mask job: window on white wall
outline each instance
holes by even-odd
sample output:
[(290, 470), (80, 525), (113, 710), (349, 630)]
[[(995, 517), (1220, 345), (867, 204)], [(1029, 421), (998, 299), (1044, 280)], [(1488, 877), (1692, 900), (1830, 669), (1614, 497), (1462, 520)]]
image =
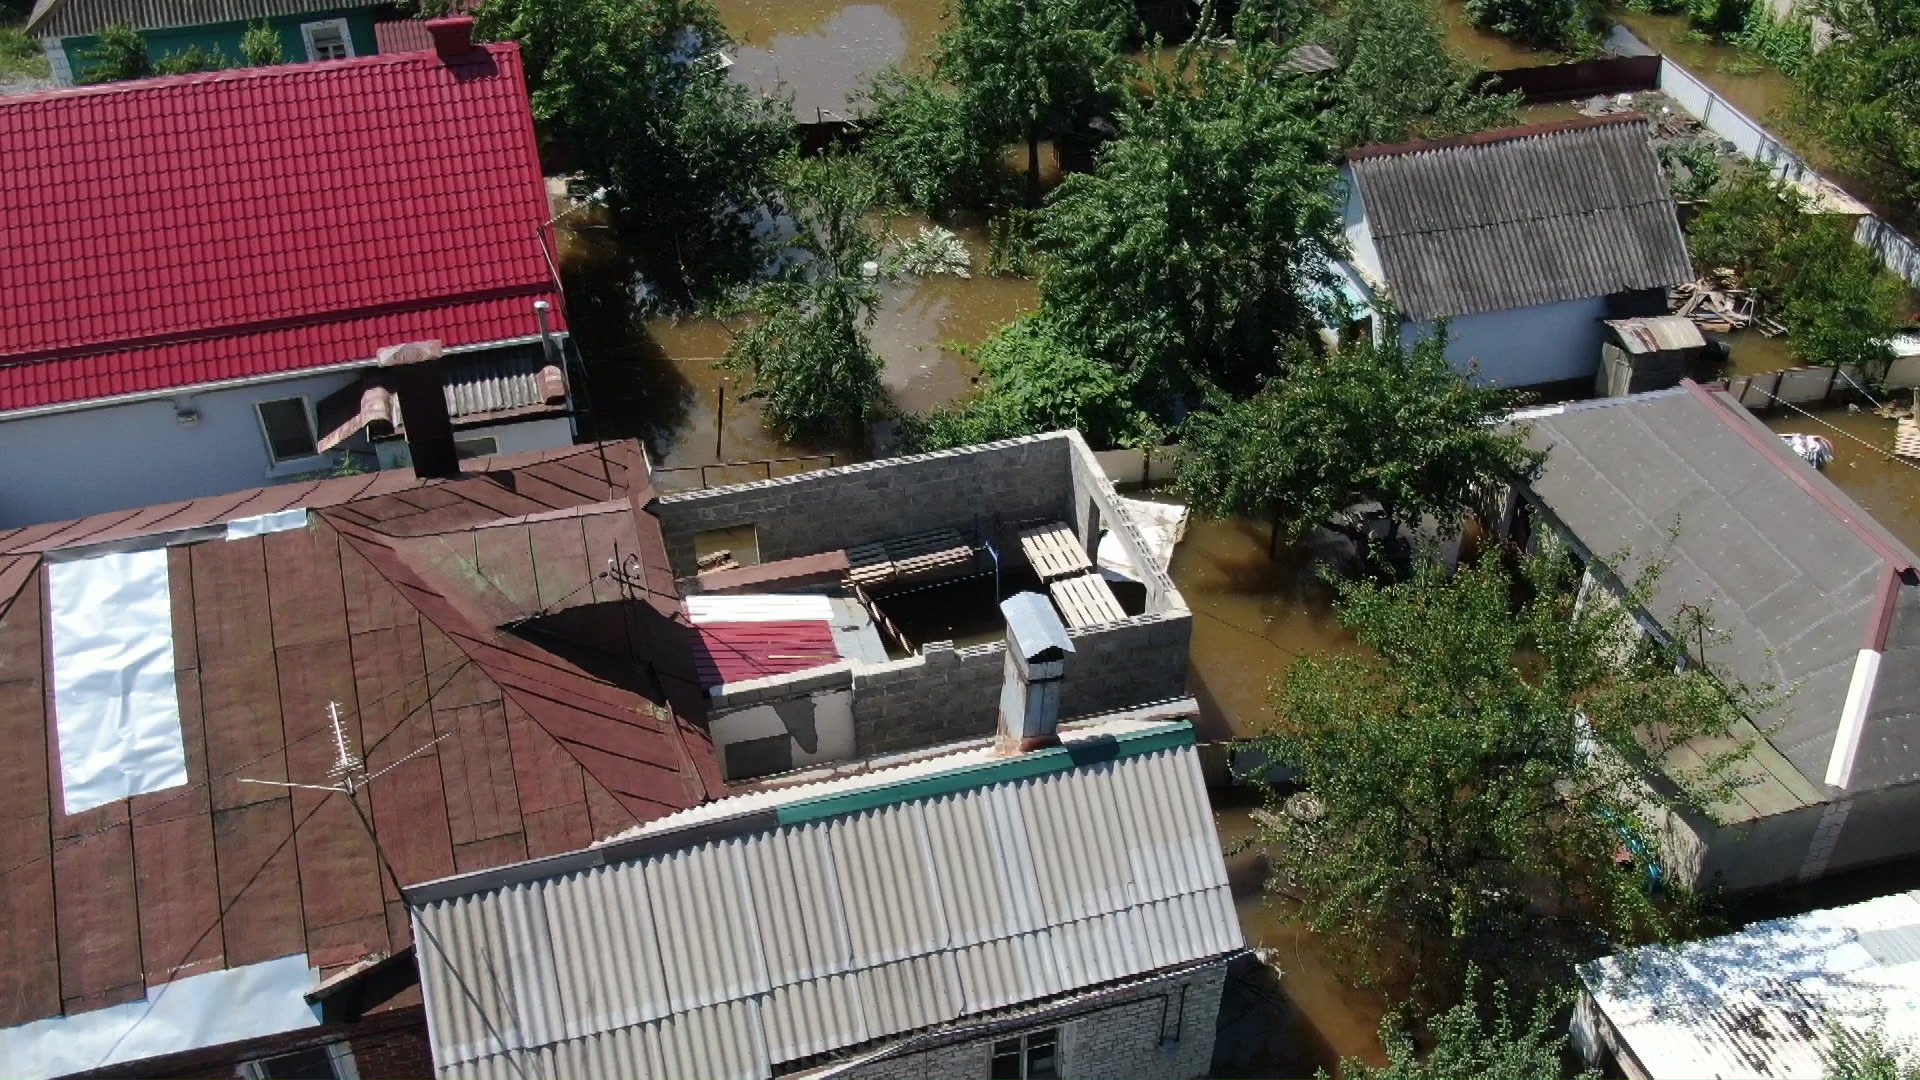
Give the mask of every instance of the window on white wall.
[(243, 1062), (238, 1071), (239, 1076), (248, 1080), (357, 1080), (358, 1074), (349, 1045), (343, 1041), (279, 1055)]
[(345, 59), (354, 56), (347, 23), (343, 18), (302, 24), (301, 29), (309, 61)]
[(261, 401), (255, 405), (273, 463), (315, 456), (316, 451), (314, 430), (309, 403), (303, 396)]
[(994, 1041), (992, 1051), (990, 1077), (994, 1080), (1055, 1080), (1059, 1077), (1058, 1054), (1058, 1028), (1050, 1028), (1025, 1033), (1016, 1037)]

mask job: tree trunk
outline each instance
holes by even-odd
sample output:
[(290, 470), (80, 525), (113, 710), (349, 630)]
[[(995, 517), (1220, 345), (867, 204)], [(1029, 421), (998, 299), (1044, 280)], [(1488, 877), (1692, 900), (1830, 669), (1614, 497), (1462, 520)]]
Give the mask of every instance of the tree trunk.
[(1039, 132), (1036, 126), (1028, 128), (1027, 137), (1027, 145), (1029, 158), (1027, 174), (1027, 202), (1030, 207), (1037, 207), (1040, 203), (1040, 165)]
[(1270, 561), (1277, 560), (1277, 556), (1282, 532), (1279, 514), (1276, 510), (1272, 518), (1269, 549), (1268, 553)]

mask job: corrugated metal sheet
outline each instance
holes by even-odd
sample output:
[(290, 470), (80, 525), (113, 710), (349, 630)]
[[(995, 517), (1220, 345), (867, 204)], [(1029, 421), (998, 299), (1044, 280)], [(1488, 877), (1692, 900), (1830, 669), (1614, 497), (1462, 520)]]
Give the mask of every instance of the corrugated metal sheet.
[(1844, 907), (1753, 924), (1735, 934), (1678, 945), (1649, 946), (1587, 964), (1579, 972), (1589, 994), (1635, 1057), (1655, 1077), (1796, 1077), (1829, 1075), (1823, 1060), (1833, 1023), (1863, 1034), (1879, 1026), (1896, 1045), (1920, 1037), (1920, 963), (1908, 952), (1877, 956), (1874, 947), (1896, 937), (1908, 941), (1920, 925), (1920, 892), (1907, 892)]
[(1348, 155), (1391, 294), (1405, 316), (1419, 320), (1503, 310), (1640, 289), (1667, 287), (1692, 278), (1691, 264), (1670, 194), (1643, 119), (1634, 117), (1506, 130), (1453, 139), (1356, 150)]
[(32, 165), (0, 172), (0, 288), (12, 301), (0, 319), (0, 411), (372, 361), (381, 346), (428, 337), (457, 347), (537, 333), (533, 301), (560, 299), (541, 248), (540, 228), (550, 215), (517, 44), (493, 44), (454, 66), (426, 52), (163, 78), (0, 98), (0, 157)]
[(1605, 321), (1615, 332), (1628, 353), (1637, 354), (1703, 348), (1706, 342), (1697, 326), (1691, 319), (1681, 316), (1672, 315), (1656, 317)]
[(32, 35), (60, 37), (94, 35), (113, 25), (124, 24), (140, 30), (208, 25), (308, 13), (379, 6), (386, 0), (40, 0), (34, 6), (26, 28)]
[[(1181, 746), (944, 795), (876, 805), (824, 821), (779, 827), (600, 869), (418, 905), (422, 978), (436, 1062), (442, 1076), (500, 1074), (505, 1063), (480, 1018), (489, 1018), (508, 1046), (549, 1055), (561, 1075), (764, 1075), (783, 1062), (1229, 952), (1242, 944), (1194, 748)], [(792, 800), (818, 797), (830, 782), (788, 789)], [(971, 757), (940, 758), (949, 770), (978, 767)], [(659, 1014), (659, 972), (664, 970), (668, 1012)]]

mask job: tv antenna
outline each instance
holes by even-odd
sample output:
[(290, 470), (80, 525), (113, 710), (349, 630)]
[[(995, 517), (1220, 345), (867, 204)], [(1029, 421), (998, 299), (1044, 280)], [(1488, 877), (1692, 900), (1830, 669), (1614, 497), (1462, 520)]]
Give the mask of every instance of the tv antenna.
[(354, 754), (342, 720), (338, 703), (329, 701), (328, 710), (336, 751), (336, 758), (328, 773), (336, 781), (331, 784), (311, 784), (240, 777), (241, 782), (283, 787), (344, 793), (350, 797), (390, 771), (425, 752), (439, 742), (451, 736), (452, 732), (438, 736), (376, 772), (368, 773), (364, 762)]

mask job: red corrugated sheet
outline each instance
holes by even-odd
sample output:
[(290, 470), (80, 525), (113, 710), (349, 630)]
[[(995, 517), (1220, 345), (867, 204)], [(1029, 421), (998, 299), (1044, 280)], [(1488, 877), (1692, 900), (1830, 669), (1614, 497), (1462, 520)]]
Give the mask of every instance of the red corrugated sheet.
[(840, 657), (832, 637), (830, 624), (822, 621), (802, 622), (761, 621), (724, 623), (696, 622), (695, 670), (704, 687), (790, 673), (838, 662)]
[(540, 239), (548, 209), (518, 46), (490, 45), (451, 65), (431, 52), (249, 69), (0, 98), (0, 293), (0, 411), (371, 360), (381, 346), (427, 336), (459, 346), (534, 334), (533, 301), (558, 301)]

